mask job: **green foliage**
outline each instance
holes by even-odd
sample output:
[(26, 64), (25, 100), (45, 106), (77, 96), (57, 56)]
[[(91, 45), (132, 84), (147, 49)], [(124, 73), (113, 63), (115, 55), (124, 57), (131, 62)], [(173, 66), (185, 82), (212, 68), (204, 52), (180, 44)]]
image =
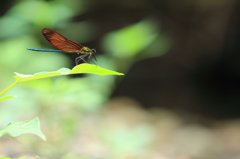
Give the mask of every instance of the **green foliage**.
[(111, 53), (114, 57), (123, 58), (133, 58), (135, 57), (143, 51), (142, 59), (150, 58), (151, 57), (158, 56), (165, 53), (170, 48), (170, 44), (169, 40), (165, 35), (161, 34), (159, 30), (159, 26), (154, 19), (149, 18), (145, 18), (147, 19), (144, 19), (138, 23), (128, 26), (116, 31), (114, 31), (106, 35), (103, 40), (103, 44), (105, 51)]
[(108, 34), (105, 38), (104, 41), (104, 45), (107, 51), (113, 53), (114, 53), (115, 56), (120, 57), (130, 57), (134, 56), (142, 50), (151, 44), (157, 37), (159, 33), (156, 25), (154, 21), (148, 20), (144, 20), (138, 23), (121, 29)]
[[(88, 64), (82, 64), (74, 67), (72, 70), (67, 68), (62, 68), (56, 71), (48, 72), (42, 72), (36, 73), (32, 75), (25, 75), (18, 73), (15, 72), (16, 76), (14, 76), (16, 80), (14, 83), (1, 92), (0, 93), (0, 97), (4, 94), (14, 86), (18, 83), (21, 82), (38, 79), (50, 77), (64, 75), (76, 74), (81, 73), (86, 73), (100, 75), (122, 75), (124, 74), (106, 69), (105, 69), (96, 65)], [(15, 96), (7, 96), (0, 98), (0, 102), (1, 101), (13, 98)]]
[(30, 133), (30, 134), (34, 134), (38, 136), (44, 140), (46, 140), (46, 138), (42, 132), (41, 132), (39, 119), (37, 118), (35, 118), (35, 119), (22, 122), (14, 122), (7, 125), (7, 127), (0, 131), (0, 137), (7, 133), (8, 134), (13, 137), (17, 137), (23, 134)]
[[(56, 71), (48, 72), (42, 72), (36, 73), (32, 75), (25, 75), (18, 73), (14, 73), (16, 74), (15, 78), (16, 82), (15, 82), (0, 93), (0, 97), (1, 96), (11, 89), (14, 86), (18, 83), (21, 82), (38, 79), (56, 76), (63, 75), (67, 75), (81, 73), (87, 73), (99, 75), (122, 75), (124, 74), (120, 73), (106, 69), (103, 68), (95, 65), (87, 64), (82, 64), (74, 67), (72, 70), (67, 68), (62, 68)], [(41, 132), (40, 127), (40, 123), (37, 117), (35, 119), (27, 121), (21, 122), (16, 122), (8, 124), (8, 126), (4, 129), (0, 131), (0, 137), (7, 133), (11, 136), (13, 137), (17, 137), (23, 134), (29, 133), (37, 135), (43, 139), (43, 140), (47, 140), (46, 139), (43, 133)], [(7, 96), (0, 98), (0, 101), (6, 100), (11, 98), (14, 96)]]
[(14, 73), (17, 75), (13, 77), (15, 77), (16, 81), (20, 82), (24, 82), (25, 81), (37, 79), (50, 77), (62, 75), (78, 74), (81, 73), (87, 73), (99, 75), (122, 75), (124, 74), (120, 73), (106, 69), (103, 68), (96, 65), (88, 64), (84, 63), (76, 66), (71, 70), (67, 68), (62, 68), (56, 71), (48, 72), (42, 72), (36, 73), (32, 75), (25, 75), (18, 73)]
[(15, 97), (17, 96), (3, 96), (5, 97), (0, 97), (0, 101), (2, 101), (10, 99)]
[[(12, 76), (12, 72), (30, 72), (30, 74), (24, 74), (16, 73), (15, 78), (15, 82), (0, 93), (1, 109), (0, 113), (1, 119), (0, 126), (5, 126), (11, 121), (17, 121), (23, 117), (31, 119), (37, 115), (43, 124), (44, 122), (44, 130), (51, 130), (45, 132), (49, 142), (40, 142), (25, 138), (21, 145), (16, 144), (16, 147), (25, 147), (24, 153), (31, 152), (32, 154), (36, 153), (47, 158), (61, 158), (65, 159), (80, 158), (100, 158), (95, 154), (101, 154), (95, 149), (102, 148), (107, 157), (108, 153), (113, 154), (113, 158), (122, 158), (123, 154), (137, 153), (141, 151), (153, 140), (151, 130), (145, 127), (137, 126), (122, 130), (123, 129), (111, 130), (111, 129), (125, 123), (117, 123), (123, 119), (114, 121), (113, 125), (109, 126), (99, 127), (106, 116), (101, 114), (104, 109), (108, 109), (105, 103), (108, 103), (109, 98), (120, 80), (119, 76), (97, 76), (100, 75), (124, 75), (121, 73), (110, 70), (117, 70), (121, 72), (127, 72), (134, 63), (138, 60), (159, 56), (167, 52), (170, 46), (169, 38), (160, 32), (160, 26), (158, 20), (154, 19), (146, 18), (139, 22), (105, 34), (101, 38), (98, 27), (94, 21), (87, 20), (74, 22), (70, 19), (77, 19), (81, 14), (87, 11), (91, 1), (73, 0), (66, 1), (62, 0), (54, 1), (19, 1), (4, 14), (0, 19), (1, 41), (0, 46), (3, 52), (0, 56), (1, 88), (8, 84)], [(68, 69), (70, 65), (70, 60), (63, 54), (58, 53), (34, 52), (25, 50), (29, 47), (36, 48), (44, 48), (51, 47), (41, 34), (41, 29), (45, 27), (55, 29), (69, 38), (85, 45), (85, 42), (103, 38), (101, 39), (103, 52), (96, 46), (88, 46), (102, 53), (96, 54), (99, 66), (87, 64), (82, 64), (77, 66), (72, 69)], [(5, 129), (0, 131), (2, 135), (7, 133), (13, 136), (18, 136), (25, 133), (30, 133), (35, 134), (40, 131), (38, 118), (28, 121), (11, 123)], [(83, 78), (70, 78), (65, 75), (79, 74), (77, 73), (87, 73)], [(116, 112), (110, 112), (108, 115), (112, 114), (108, 122), (113, 121)], [(16, 96), (2, 96), (6, 93), (17, 94), (19, 98), (12, 98)], [(18, 82), (24, 82), (12, 89)], [(58, 70), (56, 71), (50, 71), (42, 72), (42, 70)], [(112, 69), (107, 70), (101, 67)], [(60, 78), (54, 76), (59, 76), (64, 75)], [(104, 149), (106, 146), (108, 150)]]

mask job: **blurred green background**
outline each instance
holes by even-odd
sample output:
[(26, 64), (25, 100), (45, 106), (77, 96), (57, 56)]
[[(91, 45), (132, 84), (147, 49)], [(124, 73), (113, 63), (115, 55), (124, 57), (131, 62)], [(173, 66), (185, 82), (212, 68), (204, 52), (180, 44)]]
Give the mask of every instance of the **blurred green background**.
[(0, 130), (13, 121), (29, 120), (39, 116), (43, 133), (47, 136), (47, 141), (43, 141), (35, 135), (24, 135), (14, 140), (6, 135), (0, 138), (0, 156), (6, 156), (14, 158), (25, 156), (30, 159), (36, 156), (46, 159), (58, 158), (64, 159), (199, 159), (240, 158), (240, 124), (239, 120), (240, 112), (240, 83), (239, 44), (240, 38), (238, 1), (205, 1), (201, 0), (195, 1), (143, 0), (121, 1), (93, 0), (22, 0), (14, 1), (1, 1), (0, 34), (0, 89), (2, 90), (14, 82), (13, 73), (31, 74), (43, 71), (54, 71), (63, 67), (72, 68), (75, 64), (74, 59), (79, 55), (48, 52), (35, 52), (26, 50), (27, 48), (54, 49), (41, 34), (42, 28), (50, 28), (70, 39), (96, 50), (97, 64), (102, 67), (124, 73), (126, 76), (107, 76), (87, 75), (63, 76), (20, 83), (6, 94), (18, 96), (0, 103)]

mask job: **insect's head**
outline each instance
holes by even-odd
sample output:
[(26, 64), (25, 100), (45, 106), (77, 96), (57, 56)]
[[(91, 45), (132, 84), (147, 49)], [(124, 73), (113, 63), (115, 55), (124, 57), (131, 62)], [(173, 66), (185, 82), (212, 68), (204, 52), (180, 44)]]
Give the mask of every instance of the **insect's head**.
[(92, 49), (92, 53), (96, 53), (96, 49)]
[[(93, 55), (94, 59), (97, 61), (96, 57), (95, 57), (94, 53), (96, 53), (96, 49), (92, 49), (92, 54), (91, 52), (90, 56)], [(90, 58), (90, 57), (89, 56), (89, 58)]]

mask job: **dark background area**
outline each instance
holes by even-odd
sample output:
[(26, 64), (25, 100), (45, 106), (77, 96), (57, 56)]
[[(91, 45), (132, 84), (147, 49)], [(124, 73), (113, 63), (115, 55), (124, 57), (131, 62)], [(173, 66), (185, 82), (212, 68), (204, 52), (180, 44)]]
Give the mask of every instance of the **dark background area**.
[[(239, 77), (240, 79), (239, 48), (239, 1), (188, 1), (160, 1), (152, 0), (146, 1), (142, 0), (128, 1), (94, 1), (93, 2), (88, 12), (78, 17), (73, 18), (78, 21), (89, 19), (96, 22), (100, 30), (99, 37), (110, 31), (114, 30), (139, 21), (146, 16), (152, 16), (160, 21), (163, 32), (170, 36), (172, 43), (172, 47), (166, 55), (137, 62), (131, 68), (126, 76), (117, 87), (112, 96), (130, 96), (142, 103), (145, 108), (158, 107), (164, 107), (181, 111), (188, 111), (205, 116), (216, 118), (232, 118), (239, 117), (240, 113), (239, 108), (240, 100), (239, 96), (240, 90)], [(98, 46), (97, 38), (92, 46)]]

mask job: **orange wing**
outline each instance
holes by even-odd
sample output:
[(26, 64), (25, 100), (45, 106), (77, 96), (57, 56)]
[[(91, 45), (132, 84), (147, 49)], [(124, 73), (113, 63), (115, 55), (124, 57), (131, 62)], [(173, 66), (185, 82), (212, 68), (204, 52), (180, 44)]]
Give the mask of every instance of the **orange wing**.
[(73, 41), (64, 37), (58, 33), (48, 28), (44, 28), (42, 31), (43, 36), (54, 46), (58, 49), (66, 52), (79, 51), (80, 51), (85, 47), (81, 45), (76, 42)]

